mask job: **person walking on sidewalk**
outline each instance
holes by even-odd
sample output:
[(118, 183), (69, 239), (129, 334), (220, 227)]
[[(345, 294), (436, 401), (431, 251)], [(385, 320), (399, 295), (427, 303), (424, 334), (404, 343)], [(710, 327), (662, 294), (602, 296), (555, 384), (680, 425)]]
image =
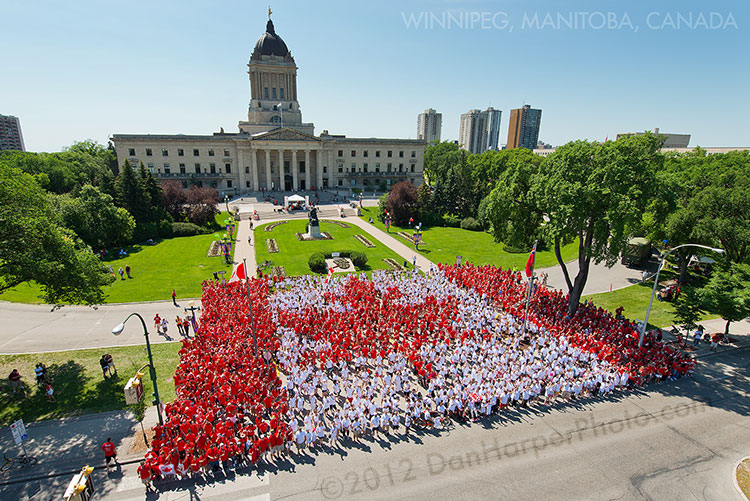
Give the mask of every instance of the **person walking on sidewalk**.
[(101, 449), (104, 453), (107, 472), (108, 474), (110, 471), (110, 464), (113, 460), (115, 465), (119, 467), (119, 464), (117, 460), (116, 446), (112, 441), (111, 437), (108, 437), (106, 442), (101, 446)]
[(176, 293), (175, 289), (173, 289), (172, 294), (173, 305), (176, 306), (178, 306), (176, 302)]

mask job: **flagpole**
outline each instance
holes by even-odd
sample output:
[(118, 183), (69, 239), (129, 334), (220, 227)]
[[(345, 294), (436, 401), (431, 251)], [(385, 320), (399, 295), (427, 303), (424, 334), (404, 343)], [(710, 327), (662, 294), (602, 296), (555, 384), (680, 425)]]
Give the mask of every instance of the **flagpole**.
[(257, 356), (257, 339), (253, 311), (253, 306), (250, 293), (249, 276), (245, 257), (243, 259), (243, 264), (245, 273), (246, 287), (247, 294), (250, 310), (251, 330), (253, 335), (254, 347), (254, 351)]
[(533, 249), (534, 255), (531, 268), (531, 274), (529, 278), (529, 284), (527, 292), (526, 303), (525, 308), (523, 328), (523, 334), (525, 335), (527, 331), (527, 321), (528, 313), (534, 278), (535, 256), (538, 240), (536, 240)]

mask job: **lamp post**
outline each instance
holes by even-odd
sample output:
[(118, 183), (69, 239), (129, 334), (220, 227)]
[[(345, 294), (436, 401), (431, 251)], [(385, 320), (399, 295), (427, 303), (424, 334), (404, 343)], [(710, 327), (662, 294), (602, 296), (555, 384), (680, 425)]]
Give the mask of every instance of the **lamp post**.
[(117, 335), (121, 334), (124, 330), (125, 324), (131, 317), (135, 316), (139, 318), (143, 327), (150, 368), (150, 374), (153, 384), (159, 422), (162, 426), (164, 424), (161, 411), (161, 404), (158, 389), (156, 375), (150, 345), (149, 337), (145, 321), (141, 315), (135, 312), (127, 316), (124, 321), (116, 326), (112, 330), (112, 334)]
[[(190, 301), (189, 303), (189, 307), (185, 307), (184, 310), (186, 312), (190, 311), (191, 313), (191, 322), (193, 329), (194, 333), (198, 334), (197, 333), (197, 323), (195, 319), (195, 311), (200, 311), (200, 307), (195, 307), (195, 303), (194, 301)], [(223, 271), (219, 272), (222, 273), (226, 273)]]
[(697, 247), (713, 251), (723, 255), (724, 249), (716, 248), (699, 244), (683, 244), (678, 246), (677, 246), (662, 255), (655, 277), (651, 296), (646, 316), (642, 325), (639, 339), (638, 348), (642, 346), (652, 306), (658, 283), (660, 272), (664, 265), (666, 257), (677, 249), (685, 247)]

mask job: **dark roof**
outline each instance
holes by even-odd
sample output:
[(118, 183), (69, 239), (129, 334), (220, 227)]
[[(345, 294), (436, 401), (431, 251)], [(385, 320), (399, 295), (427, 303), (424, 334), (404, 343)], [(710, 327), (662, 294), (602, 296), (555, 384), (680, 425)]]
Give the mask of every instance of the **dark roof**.
[(285, 43), (280, 36), (275, 33), (273, 22), (269, 19), (267, 23), (266, 32), (258, 39), (253, 52), (253, 57), (265, 55), (272, 55), (284, 57), (289, 53), (289, 51)]

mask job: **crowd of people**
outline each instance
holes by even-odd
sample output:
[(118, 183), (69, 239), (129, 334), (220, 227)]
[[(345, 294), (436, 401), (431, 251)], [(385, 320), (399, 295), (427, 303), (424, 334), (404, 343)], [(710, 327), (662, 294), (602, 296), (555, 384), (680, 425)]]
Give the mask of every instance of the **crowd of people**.
[(453, 420), (476, 420), (513, 406), (542, 405), (606, 393), (655, 380), (678, 377), (692, 370), (692, 362), (681, 353), (649, 336), (639, 349), (636, 325), (585, 302), (571, 319), (566, 314), (567, 296), (543, 287), (534, 287), (527, 319), (523, 315), (528, 286), (519, 273), (492, 267), (440, 266), (426, 274), (374, 271), (371, 278), (354, 275), (325, 282), (318, 277), (268, 278), (250, 280), (251, 309), (244, 282), (204, 284), (202, 321), (195, 337), (183, 340), (179, 364), (174, 377), (178, 399), (165, 407), (166, 423), (155, 428), (155, 438), (140, 470), (144, 483), (156, 476), (208, 475), (232, 464), (268, 461), (321, 446), (340, 447), (346, 440), (392, 433), (410, 433), (414, 427), (444, 428)]

